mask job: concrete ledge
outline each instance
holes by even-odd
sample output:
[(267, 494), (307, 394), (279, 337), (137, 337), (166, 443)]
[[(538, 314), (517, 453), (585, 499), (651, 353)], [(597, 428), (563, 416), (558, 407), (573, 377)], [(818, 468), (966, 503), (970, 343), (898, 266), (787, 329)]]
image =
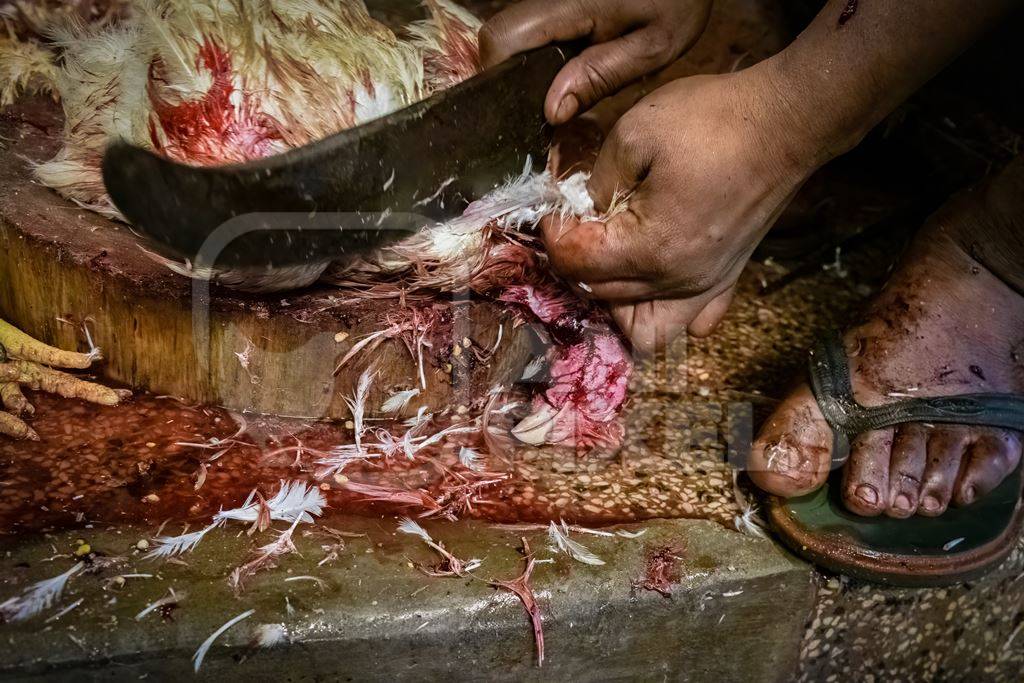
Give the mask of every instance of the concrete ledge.
[[(254, 540), (228, 532), (209, 534), (184, 566), (142, 562), (131, 549), (143, 535), (128, 528), (81, 535), (66, 533), (12, 547), (0, 565), (0, 600), (16, 594), (28, 583), (53, 576), (72, 566), (70, 559), (44, 560), (73, 546), (78, 535), (103, 554), (127, 556), (123, 564), (72, 579), (58, 606), (28, 622), (0, 626), (4, 646), (0, 674), (17, 680), (101, 680), (192, 675), (190, 657), (202, 641), (228, 619), (251, 608), (255, 613), (222, 636), (211, 649), (199, 676), (210, 679), (359, 680), (455, 678), (501, 680), (662, 678), (692, 680), (786, 680), (795, 670), (803, 627), (815, 596), (809, 567), (790, 558), (771, 543), (732, 532), (710, 522), (686, 520), (647, 522), (641, 539), (577, 536), (607, 564), (590, 567), (558, 554), (554, 563), (538, 564), (532, 583), (543, 613), (547, 650), (544, 668), (537, 669), (532, 635), (523, 607), (514, 595), (490, 588), (483, 580), (428, 578), (409, 565), (437, 559), (416, 537), (395, 534), (393, 521), (335, 517), (323, 524), (368, 536), (348, 540), (336, 563), (321, 567), (323, 537), (298, 538), (300, 556), (290, 555), (274, 570), (257, 575), (237, 599), (227, 585), (227, 573), (245, 560)], [(476, 523), (424, 525), (458, 557), (484, 559), (477, 576), (511, 580), (521, 572), (520, 532)], [(633, 586), (644, 575), (647, 552), (666, 545), (684, 548), (671, 598)], [(253, 650), (249, 644), (257, 624), (285, 624), (290, 642), (268, 650)], [(187, 595), (167, 621), (154, 613), (137, 623), (133, 616), (171, 589)], [(539, 559), (552, 556), (544, 532), (530, 530), (526, 535)], [(104, 585), (117, 574), (154, 573), (151, 579), (130, 579), (120, 591)], [(48, 625), (44, 620), (81, 597), (81, 606)], [(288, 576), (314, 575), (326, 582), (322, 589), (313, 581), (284, 582)]]

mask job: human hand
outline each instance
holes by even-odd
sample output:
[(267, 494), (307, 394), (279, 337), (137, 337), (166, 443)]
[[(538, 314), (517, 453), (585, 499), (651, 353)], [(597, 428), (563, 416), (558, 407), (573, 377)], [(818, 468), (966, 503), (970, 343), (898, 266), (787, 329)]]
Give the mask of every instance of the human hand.
[(706, 27), (711, 7), (711, 0), (524, 0), (496, 14), (481, 29), (479, 39), (482, 64), (486, 67), (495, 65), (518, 53), (554, 42), (586, 38), (592, 45), (566, 64), (552, 83), (545, 102), (545, 115), (552, 124), (561, 124), (628, 84), (671, 63), (694, 44)]
[(802, 133), (806, 129), (768, 65), (760, 65), (739, 73), (681, 79), (660, 88), (634, 106), (615, 125), (599, 152), (588, 187), (599, 211), (607, 211), (616, 197), (628, 196), (622, 209), (603, 222), (585, 222), (549, 216), (543, 223), (545, 242), (554, 267), (570, 282), (583, 283), (594, 297), (609, 301), (613, 318), (639, 351), (652, 351), (686, 330), (698, 337), (710, 334), (728, 308), (736, 282), (752, 251), (808, 176), (823, 160), (818, 139)]

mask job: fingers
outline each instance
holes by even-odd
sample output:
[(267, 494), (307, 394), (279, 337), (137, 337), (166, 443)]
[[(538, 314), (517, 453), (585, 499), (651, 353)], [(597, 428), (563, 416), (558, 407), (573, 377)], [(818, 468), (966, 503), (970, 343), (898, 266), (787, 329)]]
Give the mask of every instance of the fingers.
[(579, 283), (581, 290), (585, 286), (585, 290), (591, 297), (604, 301), (618, 303), (636, 303), (640, 301), (664, 298), (651, 282), (639, 279), (632, 280), (619, 280), (597, 284)]
[(650, 18), (647, 3), (623, 2), (619, 0), (524, 0), (504, 9), (484, 24), (479, 35), (481, 62), (485, 68), (501, 63), (516, 54), (555, 42), (587, 37), (595, 41), (609, 40)]
[(555, 269), (571, 281), (584, 282), (589, 285), (617, 280), (656, 279), (659, 250), (655, 245), (659, 225), (642, 225), (635, 208), (644, 205), (643, 189), (638, 186), (649, 165), (650, 156), (642, 151), (642, 145), (633, 144), (626, 140), (617, 126), (600, 151), (587, 187), (598, 213), (605, 213), (617, 196), (631, 192), (629, 204), (603, 221), (581, 221), (572, 217), (563, 218), (552, 216), (540, 222), (545, 244)]
[(633, 215), (627, 211), (608, 221), (582, 221), (572, 218), (549, 217), (541, 223), (544, 241), (551, 262), (557, 272), (570, 281), (586, 283), (591, 286), (609, 281), (643, 279), (649, 269), (643, 266), (642, 261), (646, 247), (636, 243), (640, 230)]
[(650, 354), (662, 350), (686, 329), (689, 323), (702, 307), (702, 302), (691, 299), (657, 299), (637, 303), (613, 304), (610, 309), (613, 318), (620, 329), (629, 339), (635, 351), (644, 354)]
[(647, 177), (654, 159), (655, 136), (649, 135), (650, 128), (641, 115), (636, 115), (633, 109), (619, 120), (599, 151), (588, 184), (588, 190), (598, 212), (606, 213), (616, 200), (628, 195), (631, 206), (643, 201), (641, 183)]
[(735, 293), (735, 285), (732, 285), (705, 305), (689, 324), (688, 329), (689, 333), (695, 337), (701, 338), (710, 336), (718, 326), (731, 304)]
[(612, 94), (641, 77), (666, 65), (675, 56), (671, 41), (665, 31), (655, 27), (647, 27), (608, 42), (592, 46), (568, 62), (555, 78), (548, 92), (545, 104), (545, 116), (552, 124), (559, 125), (568, 121), (579, 112), (586, 111), (600, 100)]

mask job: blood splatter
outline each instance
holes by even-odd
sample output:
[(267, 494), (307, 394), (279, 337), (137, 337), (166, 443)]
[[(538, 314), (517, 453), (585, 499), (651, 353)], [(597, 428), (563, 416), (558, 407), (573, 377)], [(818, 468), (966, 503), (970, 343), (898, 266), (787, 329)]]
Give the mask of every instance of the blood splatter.
[(859, 0), (848, 0), (846, 5), (840, 15), (838, 21), (838, 26), (844, 26), (856, 13), (858, 8)]
[(150, 121), (150, 137), (156, 151), (174, 160), (201, 165), (210, 165), (246, 161), (269, 155), (283, 139), (280, 127), (272, 117), (258, 110), (244, 90), (236, 88), (230, 55), (210, 39), (206, 39), (197, 54), (194, 66), (198, 71), (208, 73), (209, 87), (199, 98), (176, 101), (162, 94), (161, 86), (168, 82), (163, 61), (156, 60), (150, 66), (148, 93), (153, 106), (153, 114)]
[(634, 583), (634, 587), (656, 592), (667, 598), (671, 597), (672, 587), (679, 582), (681, 575), (679, 564), (683, 556), (684, 548), (680, 545), (668, 545), (651, 548), (646, 552), (645, 560), (644, 575)]

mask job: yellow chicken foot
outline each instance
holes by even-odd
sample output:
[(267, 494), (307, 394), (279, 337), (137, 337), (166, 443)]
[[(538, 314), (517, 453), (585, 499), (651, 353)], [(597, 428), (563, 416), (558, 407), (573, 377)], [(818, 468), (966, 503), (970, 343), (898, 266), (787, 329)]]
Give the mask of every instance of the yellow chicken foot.
[(39, 440), (39, 436), (20, 416), (34, 414), (34, 409), (22, 392), (22, 387), (55, 394), (65, 398), (75, 398), (113, 407), (132, 395), (130, 391), (113, 389), (84, 380), (53, 368), (85, 369), (100, 357), (98, 352), (86, 354), (61, 350), (38, 341), (0, 319), (0, 407), (0, 433), (17, 439)]

